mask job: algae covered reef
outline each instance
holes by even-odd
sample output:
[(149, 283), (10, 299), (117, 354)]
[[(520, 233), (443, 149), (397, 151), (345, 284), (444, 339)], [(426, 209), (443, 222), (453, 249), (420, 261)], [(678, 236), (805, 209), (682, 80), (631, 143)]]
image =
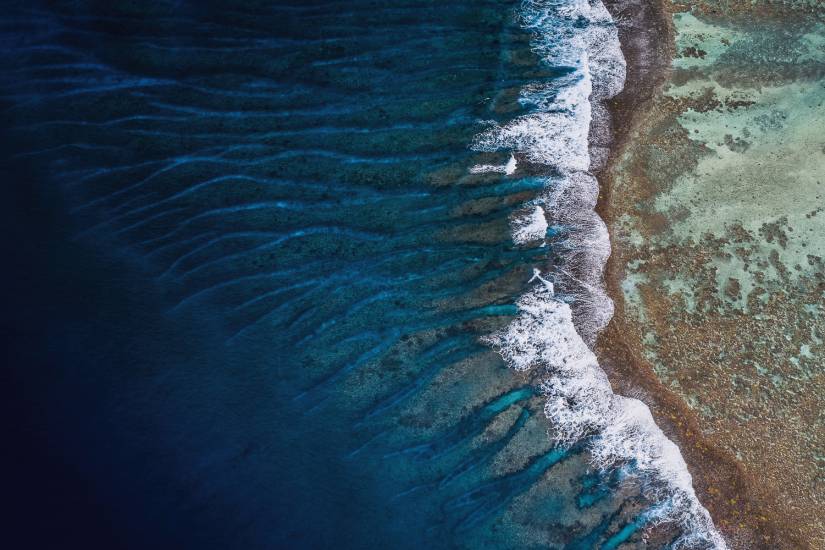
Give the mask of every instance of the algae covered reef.
[(616, 320), (636, 358), (654, 371), (659, 380), (687, 404), (703, 437), (739, 463), (754, 501), (749, 509), (710, 483), (703, 490), (734, 511), (719, 523), (734, 523), (741, 507), (741, 522), (779, 521), (788, 540), (765, 540), (766, 547), (825, 547), (825, 438), (823, 406), (825, 402), (825, 324), (823, 294), (825, 287), (825, 34), (825, 6), (820, 2), (676, 2), (665, 4), (673, 35), (672, 60), (665, 79), (629, 132), (627, 143), (613, 159), (607, 216), (614, 247), (612, 279), (618, 306)]

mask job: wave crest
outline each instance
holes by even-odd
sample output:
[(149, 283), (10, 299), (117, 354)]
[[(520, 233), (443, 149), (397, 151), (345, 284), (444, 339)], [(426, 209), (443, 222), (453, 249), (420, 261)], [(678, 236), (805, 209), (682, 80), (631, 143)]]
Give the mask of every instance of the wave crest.
[(562, 258), (562, 266), (553, 269), (546, 280), (537, 268), (533, 280), (540, 281), (517, 301), (519, 313), (509, 326), (485, 338), (511, 368), (520, 371), (535, 369), (542, 375), (541, 391), (546, 398), (545, 411), (558, 444), (569, 447), (579, 442), (586, 443), (595, 467), (625, 466), (642, 480), (645, 494), (657, 503), (642, 518), (650, 523), (677, 522), (683, 533), (673, 546), (726, 549), (726, 544), (696, 496), (689, 471), (677, 446), (657, 426), (647, 405), (636, 399), (616, 395), (590, 346), (613, 315), (613, 304), (603, 288), (603, 270), (611, 249), (606, 226), (594, 211), (600, 186), (591, 172), (603, 167), (610, 135), (609, 115), (602, 102), (620, 92), (625, 80), (625, 65), (613, 19), (599, 0), (524, 0), (521, 12), (521, 23), (534, 34), (534, 50), (549, 64), (574, 68), (570, 75), (550, 85), (533, 85), (523, 88), (519, 101), (537, 110), (503, 125), (493, 125), (475, 138), (471, 148), (481, 151), (508, 150), (536, 163), (552, 166), (558, 176), (548, 178), (546, 189), (531, 205), (534, 209), (513, 221), (513, 240), (519, 244), (538, 239), (550, 222), (565, 229), (565, 238), (554, 247)]

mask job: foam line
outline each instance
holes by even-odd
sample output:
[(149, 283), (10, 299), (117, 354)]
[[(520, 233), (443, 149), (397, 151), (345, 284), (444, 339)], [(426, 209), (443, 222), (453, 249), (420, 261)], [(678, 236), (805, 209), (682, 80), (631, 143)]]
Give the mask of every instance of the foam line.
[[(594, 211), (600, 187), (592, 172), (603, 166), (609, 141), (609, 115), (602, 102), (617, 94), (624, 86), (625, 66), (615, 26), (601, 0), (525, 0), (521, 7), (521, 22), (533, 35), (533, 48), (548, 64), (575, 68), (567, 77), (550, 84), (533, 84), (522, 89), (520, 101), (532, 111), (503, 125), (492, 124), (470, 144), (476, 151), (509, 151), (536, 163), (551, 166), (559, 176), (548, 178), (544, 192), (532, 203), (530, 213), (514, 218), (512, 225), (513, 240), (519, 244), (546, 238), (548, 223), (566, 229), (566, 240), (556, 247), (564, 262), (545, 277), (535, 267), (530, 289), (517, 302), (518, 314), (508, 327), (485, 338), (515, 371), (533, 370), (542, 376), (541, 391), (547, 400), (543, 411), (551, 423), (551, 432), (562, 449), (585, 443), (595, 466), (601, 469), (624, 466), (641, 479), (647, 497), (656, 504), (639, 518), (638, 526), (669, 522), (678, 524), (682, 534), (673, 547), (727, 549), (727, 545), (696, 496), (689, 471), (677, 446), (665, 436), (642, 401), (616, 395), (590, 346), (613, 315), (613, 305), (603, 287), (603, 270), (611, 249), (606, 226)], [(556, 289), (566, 298), (559, 300)]]

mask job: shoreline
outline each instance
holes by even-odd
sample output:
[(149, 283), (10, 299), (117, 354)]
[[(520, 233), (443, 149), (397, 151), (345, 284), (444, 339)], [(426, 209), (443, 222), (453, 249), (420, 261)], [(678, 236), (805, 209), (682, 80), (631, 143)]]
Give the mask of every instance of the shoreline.
[(615, 308), (613, 318), (598, 338), (594, 350), (617, 393), (637, 397), (648, 405), (658, 425), (679, 448), (693, 478), (694, 489), (731, 548), (806, 548), (795, 536), (800, 530), (792, 527), (794, 518), (777, 510), (766, 501), (764, 491), (758, 494), (759, 483), (745, 471), (745, 466), (731, 454), (701, 435), (699, 418), (680, 397), (663, 385), (644, 356), (640, 343), (628, 338), (621, 285), (624, 268), (622, 263), (611, 204), (614, 175), (622, 152), (639, 138), (634, 133), (643, 133), (648, 122), (645, 108), (660, 92), (669, 79), (671, 61), (675, 53), (671, 9), (661, 0), (649, 3), (638, 0), (605, 0), (605, 5), (617, 24), (623, 54), (627, 64), (627, 77), (623, 91), (606, 104), (611, 115), (613, 138), (606, 167), (597, 173), (600, 189), (596, 211), (608, 227), (612, 251), (605, 268), (604, 283)]

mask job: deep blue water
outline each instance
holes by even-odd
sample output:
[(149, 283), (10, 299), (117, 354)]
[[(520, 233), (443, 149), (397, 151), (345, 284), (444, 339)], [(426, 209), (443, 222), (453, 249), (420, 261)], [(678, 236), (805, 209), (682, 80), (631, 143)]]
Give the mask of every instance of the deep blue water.
[(7, 2), (2, 20), (2, 63), (4, 279), (5, 400), (15, 530), (34, 547), (63, 543), (114, 547), (237, 548), (614, 548), (635, 535), (641, 504), (631, 488), (616, 492), (617, 476), (590, 471), (582, 451), (554, 449), (532, 380), (509, 370), (478, 338), (507, 323), (536, 261), (553, 262), (552, 247), (514, 247), (507, 218), (545, 184), (538, 166), (514, 176), (468, 173), (474, 163), (505, 163), (507, 155), (473, 153), (467, 146), (488, 120), (508, 121), (525, 110), (516, 100), (521, 86), (566, 75), (568, 68), (544, 66), (530, 50), (530, 36), (520, 28), (513, 0), (286, 2)]

